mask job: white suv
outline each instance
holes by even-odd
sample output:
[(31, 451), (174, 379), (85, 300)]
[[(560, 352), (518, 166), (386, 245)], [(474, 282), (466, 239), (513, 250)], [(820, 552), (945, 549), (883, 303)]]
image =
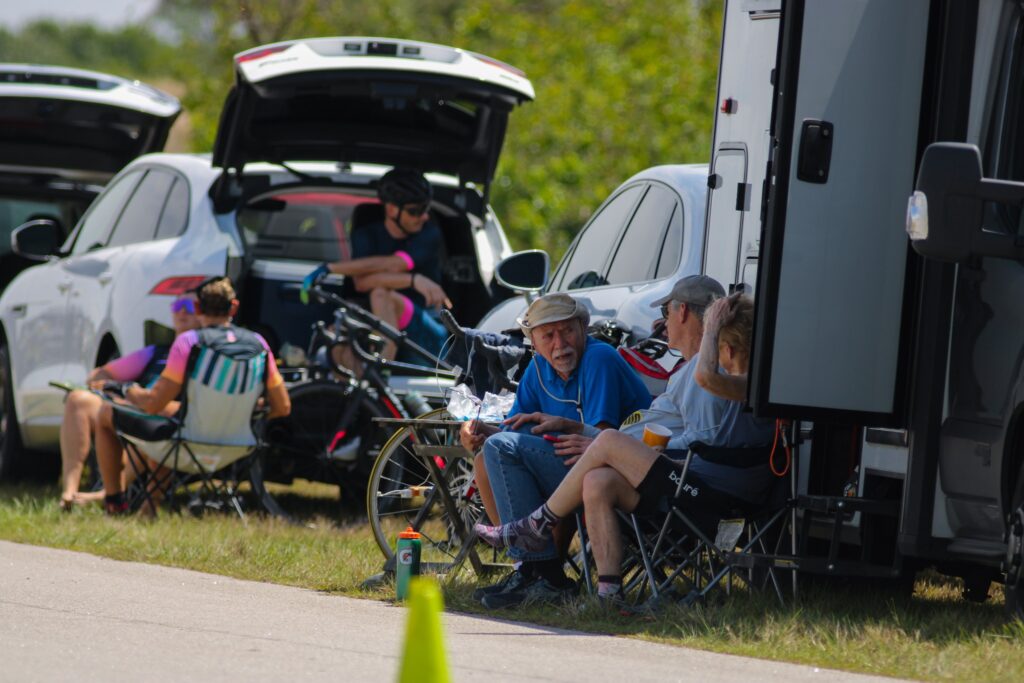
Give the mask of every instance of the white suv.
[[(549, 279), (547, 256), (540, 258), (528, 252), (512, 255), (499, 269), (508, 285), (522, 292), (568, 292), (585, 304), (591, 313), (592, 324), (611, 322), (635, 340), (646, 338), (660, 313), (649, 304), (668, 294), (678, 279), (701, 272), (708, 169), (706, 164), (656, 166), (637, 173), (614, 190), (582, 228)], [(525, 308), (528, 302), (519, 297), (502, 302), (481, 321), (480, 327), (488, 331), (498, 331), (515, 327), (515, 319)]]
[(305, 347), (313, 321), (330, 317), (330, 309), (301, 305), (297, 295), (302, 277), (323, 260), (346, 256), (349, 231), (380, 216), (374, 181), (394, 164), (424, 170), (435, 189), (431, 212), (444, 235), (443, 284), (461, 321), (473, 325), (506, 290), (493, 284), (494, 265), (512, 250), (486, 199), (512, 109), (533, 98), (533, 87), (520, 71), (495, 60), (453, 48), (405, 40), (353, 37), (290, 41), (249, 50), (235, 56), (236, 83), (227, 96), (213, 155), (148, 155), (133, 162), (112, 181), (62, 247), (40, 255), (40, 231), (30, 226), (15, 234), (15, 247), (49, 261), (20, 275), (0, 298), (0, 372), (6, 373), (2, 399), (4, 438), (0, 454), (0, 475), (12, 473), (29, 449), (56, 450), (63, 396), (47, 385), (51, 379), (83, 380), (90, 369), (116, 353), (154, 342), (170, 324), (169, 301), (207, 276), (227, 273), (238, 283), (243, 304), (239, 322), (263, 333), (277, 353), (285, 343)]

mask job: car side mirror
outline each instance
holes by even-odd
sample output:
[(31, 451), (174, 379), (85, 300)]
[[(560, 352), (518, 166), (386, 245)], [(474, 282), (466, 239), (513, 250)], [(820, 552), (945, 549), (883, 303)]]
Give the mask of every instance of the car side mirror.
[(540, 291), (547, 285), (549, 273), (550, 261), (548, 254), (542, 250), (527, 250), (512, 254), (499, 262), (495, 269), (495, 278), (499, 284), (514, 291), (527, 293)]
[(41, 218), (26, 222), (15, 229), (11, 234), (11, 249), (16, 254), (30, 260), (45, 262), (54, 259), (58, 253), (64, 238), (63, 232), (58, 222), (49, 218)]
[(1024, 183), (983, 178), (980, 152), (976, 146), (967, 143), (932, 143), (925, 151), (918, 174), (917, 189), (908, 204), (906, 229), (916, 252), (928, 258), (949, 262), (965, 262), (975, 255), (1015, 259), (1024, 259), (1024, 243), (1017, 234), (1005, 234), (982, 230), (983, 213), (987, 202), (1021, 206), (1024, 201)]

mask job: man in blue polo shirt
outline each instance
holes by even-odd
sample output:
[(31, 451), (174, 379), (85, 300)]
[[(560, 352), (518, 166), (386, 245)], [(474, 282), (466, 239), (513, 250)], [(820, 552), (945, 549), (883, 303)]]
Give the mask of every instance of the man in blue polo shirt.
[[(555, 424), (563, 424), (563, 418), (603, 429), (617, 427), (629, 414), (649, 406), (652, 398), (642, 381), (610, 345), (589, 338), (586, 333), (590, 313), (569, 294), (550, 294), (535, 300), (518, 322), (531, 340), (535, 353), (518, 386), (515, 402), (503, 431), (472, 421), (463, 427), (462, 444), (472, 451), (482, 446), (486, 472), (501, 521), (515, 520), (537, 509), (556, 488), (579, 455), (558, 446), (559, 432), (547, 431)], [(505, 607), (527, 602), (563, 600), (574, 592), (575, 586), (564, 574), (554, 543), (543, 550), (528, 553), (513, 549), (508, 552), (523, 563), (499, 584), (479, 590), (477, 596), (486, 607)]]

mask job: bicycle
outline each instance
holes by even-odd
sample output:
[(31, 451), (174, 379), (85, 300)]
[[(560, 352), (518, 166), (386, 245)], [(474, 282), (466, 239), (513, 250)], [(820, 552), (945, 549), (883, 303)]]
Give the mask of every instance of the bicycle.
[[(474, 524), (482, 519), (485, 513), (475, 482), (471, 454), (462, 447), (458, 437), (463, 421), (453, 419), (445, 409), (438, 409), (413, 419), (386, 419), (380, 420), (400, 427), (381, 450), (371, 472), (366, 494), (367, 515), (375, 540), (385, 559), (385, 571), (394, 570), (392, 538), (409, 526), (421, 534), (421, 570), (442, 573), (468, 559), (479, 574), (499, 564), (499, 553), (488, 548), (483, 559), (468, 542)], [(516, 383), (509, 378), (500, 358), (502, 348), (483, 341), (490, 338), (459, 327), (449, 318), (444, 321), (452, 337), (463, 342), (483, 358), (492, 389), (516, 389)], [(473, 366), (471, 353), (467, 365)]]
[[(289, 390), (292, 403), (292, 415), (268, 427), (268, 447), (262, 453), (261, 464), (264, 481), (278, 484), (271, 495), (264, 496), (268, 513), (295, 520), (317, 510), (315, 494), (325, 495), (322, 487), (303, 485), (287, 492), (282, 485), (292, 485), (296, 479), (330, 485), (327, 495), (334, 497), (333, 488), (337, 486), (341, 504), (338, 512), (349, 513), (359, 510), (378, 454), (390, 435), (390, 426), (376, 422), (375, 418), (410, 419), (434, 408), (414, 395), (401, 395), (390, 386), (389, 374), (399, 372), (407, 376), (434, 377), (451, 384), (467, 380), (467, 373), (418, 345), (403, 333), (374, 316), (371, 312), (315, 284), (310, 291), (310, 295), (335, 307), (333, 330), (321, 321), (314, 327), (306, 357), (315, 358), (319, 348), (324, 362), (309, 364)], [(433, 366), (427, 367), (380, 357), (385, 338), (394, 342), (400, 351), (406, 350)], [(333, 362), (333, 348), (348, 347), (359, 366), (358, 372)], [(461, 330), (446, 310), (442, 318), (449, 330)]]

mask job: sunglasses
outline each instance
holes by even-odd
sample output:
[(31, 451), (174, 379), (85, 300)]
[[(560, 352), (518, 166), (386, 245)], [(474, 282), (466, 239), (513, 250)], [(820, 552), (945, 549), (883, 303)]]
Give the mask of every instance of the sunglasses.
[(428, 213), (429, 209), (429, 204), (411, 204), (402, 207), (403, 211), (411, 216), (418, 217)]
[(665, 319), (669, 317), (670, 312), (670, 308), (671, 302), (667, 302), (662, 304), (660, 308), (661, 317)]
[(193, 315), (196, 313), (194, 300), (190, 298), (182, 298), (176, 300), (171, 303), (171, 309), (172, 313), (179, 313), (183, 311)]

